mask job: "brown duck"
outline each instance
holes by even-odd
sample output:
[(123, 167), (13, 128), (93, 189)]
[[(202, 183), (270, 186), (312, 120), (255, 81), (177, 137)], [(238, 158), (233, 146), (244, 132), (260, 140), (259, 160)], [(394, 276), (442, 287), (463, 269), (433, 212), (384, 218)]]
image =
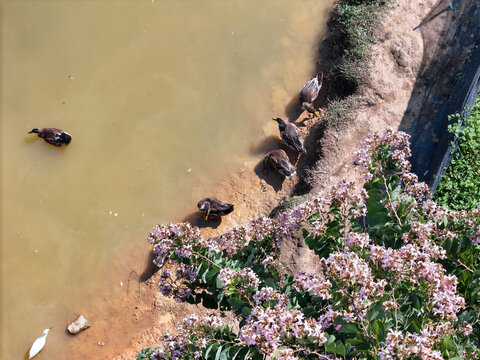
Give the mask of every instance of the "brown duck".
[(213, 197), (202, 198), (198, 203), (197, 206), (200, 211), (204, 211), (205, 215), (205, 220), (214, 219), (221, 217), (230, 213), (234, 210), (234, 205), (227, 203), (221, 201)]
[(309, 112), (313, 114), (318, 115), (318, 113), (312, 106), (313, 101), (317, 98), (323, 82), (323, 73), (320, 73), (320, 80), (318, 75), (317, 75), (307, 82), (302, 89), (299, 94), (299, 100), (301, 105), (301, 109)]
[(64, 131), (60, 129), (54, 128), (35, 128), (28, 133), (36, 133), (39, 137), (44, 139), (46, 142), (55, 146), (62, 146), (70, 144), (72, 139), (71, 135)]
[(274, 118), (272, 119), (278, 122), (280, 134), (281, 137), (286, 146), (295, 151), (302, 154), (306, 154), (306, 150), (304, 146), (303, 141), (299, 133), (297, 126), (294, 124), (286, 121), (280, 118)]
[(280, 149), (279, 149), (268, 152), (264, 157), (263, 164), (264, 174), (268, 174), (267, 168), (270, 166), (283, 175), (290, 178), (297, 173), (293, 169), (292, 165), (290, 164), (289, 159), (285, 151)]

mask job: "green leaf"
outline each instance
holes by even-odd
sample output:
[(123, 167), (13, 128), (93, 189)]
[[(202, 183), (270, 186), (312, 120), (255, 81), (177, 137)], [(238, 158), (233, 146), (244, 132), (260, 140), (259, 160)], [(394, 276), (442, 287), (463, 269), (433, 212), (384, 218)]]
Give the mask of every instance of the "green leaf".
[(205, 359), (208, 359), (209, 355), (212, 351), (213, 349), (214, 353), (219, 345), (219, 344), (216, 343), (214, 343), (210, 345), (207, 349), (205, 353)]
[(251, 311), (251, 308), (247, 306), (244, 306), (242, 309), (242, 317), (246, 318), (250, 315)]
[(233, 347), (229, 349), (231, 350), (236, 351), (232, 357), (232, 360), (235, 360), (241, 351), (245, 349), (241, 347), (237, 349), (237, 347)]
[(202, 280), (203, 280), (207, 283), (211, 283), (214, 278), (218, 275), (219, 271), (216, 269), (210, 269), (202, 276)]
[(341, 341), (338, 341), (334, 344), (336, 344), (336, 348), (335, 353), (344, 357), (346, 356), (347, 352), (345, 346)]
[(380, 313), (381, 312), (377, 310), (373, 310), (369, 315), (367, 314), (368, 317), (366, 318), (370, 321), (372, 321), (377, 318)]
[(326, 344), (325, 342), (325, 346), (329, 345), (335, 341), (335, 336), (333, 335), (328, 335), (328, 338)]
[(360, 333), (360, 332), (357, 327), (354, 324), (348, 323), (346, 324), (345, 324), (340, 328), (340, 332), (342, 333), (349, 334), (355, 334)]
[(221, 346), (219, 346), (216, 352), (215, 360), (220, 360), (222, 352), (223, 347)]
[(238, 311), (242, 309), (244, 305), (240, 298), (236, 297), (230, 297), (232, 298), (228, 298), (227, 301), (232, 307), (234, 309)]

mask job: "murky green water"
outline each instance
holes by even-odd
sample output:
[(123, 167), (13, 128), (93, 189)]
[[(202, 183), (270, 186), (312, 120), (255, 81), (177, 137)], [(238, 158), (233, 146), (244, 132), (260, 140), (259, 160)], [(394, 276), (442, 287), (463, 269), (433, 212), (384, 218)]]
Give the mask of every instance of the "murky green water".
[[(208, 194), (219, 180), (252, 157), (248, 149), (265, 136), (263, 129), (273, 115), (282, 115), (286, 106), (314, 71), (315, 52), (330, 0), (220, 0), (216, 1), (168, 0), (95, 1), (53, 0), (48, 1), (2, 0), (1, 5), (1, 359), (23, 359), (33, 341), (46, 327), (55, 326), (40, 357), (76, 359), (74, 354), (57, 354), (71, 339), (63, 331), (74, 315), (103, 300), (132, 269), (132, 264), (143, 258), (146, 247), (144, 237), (155, 223), (177, 220), (187, 213), (194, 211), (199, 195)], [(59, 127), (72, 134), (73, 140), (68, 148), (58, 149), (27, 132), (36, 127)]]

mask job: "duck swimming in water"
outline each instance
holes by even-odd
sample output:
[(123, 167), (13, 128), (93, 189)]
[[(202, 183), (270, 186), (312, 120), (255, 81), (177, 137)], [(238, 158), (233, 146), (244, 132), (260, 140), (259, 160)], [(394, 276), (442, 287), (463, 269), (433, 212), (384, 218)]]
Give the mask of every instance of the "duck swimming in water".
[(286, 146), (295, 151), (302, 154), (306, 154), (306, 150), (304, 146), (303, 141), (299, 134), (298, 128), (295, 124), (288, 122), (280, 118), (273, 118), (276, 122), (277, 120), (279, 128), (281, 137)]
[(218, 218), (222, 216), (226, 215), (230, 213), (234, 210), (234, 204), (225, 203), (213, 197), (208, 197), (203, 199), (198, 202), (197, 206), (200, 211), (204, 211), (205, 215), (205, 220)]
[(318, 75), (317, 75), (306, 83), (302, 89), (299, 94), (299, 99), (301, 106), (301, 110), (306, 110), (314, 115), (318, 115), (318, 113), (312, 106), (313, 101), (317, 98), (323, 82), (323, 73), (320, 73), (320, 80)]
[(46, 142), (55, 146), (62, 146), (70, 144), (72, 139), (71, 135), (64, 131), (60, 129), (54, 128), (35, 128), (28, 133), (36, 133), (39, 137), (44, 139)]
[(264, 174), (268, 173), (267, 169), (269, 165), (281, 174), (289, 178), (290, 178), (297, 173), (293, 169), (293, 168), (285, 151), (280, 149), (279, 149), (268, 152), (264, 157), (263, 164), (264, 170)]

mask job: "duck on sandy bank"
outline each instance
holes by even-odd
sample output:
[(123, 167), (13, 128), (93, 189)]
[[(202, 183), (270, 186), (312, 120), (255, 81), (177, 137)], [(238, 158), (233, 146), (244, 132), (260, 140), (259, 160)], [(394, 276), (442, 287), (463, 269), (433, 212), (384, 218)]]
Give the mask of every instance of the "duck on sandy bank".
[(28, 133), (36, 133), (39, 137), (44, 139), (46, 142), (55, 146), (64, 146), (70, 144), (72, 139), (71, 135), (64, 131), (60, 129), (54, 128), (34, 128)]
[(283, 175), (290, 178), (297, 173), (293, 169), (293, 168), (285, 151), (280, 149), (279, 149), (268, 152), (265, 156), (263, 162), (264, 174), (268, 174), (267, 168), (270, 166)]
[[(318, 116), (318, 113), (312, 106), (313, 101), (317, 98), (323, 82), (323, 73), (320, 73), (307, 82), (302, 89), (299, 94), (299, 99), (301, 106), (301, 110), (306, 110), (311, 113)], [(320, 74), (320, 79), (318, 78)]]
[(285, 145), (294, 151), (302, 154), (306, 154), (306, 150), (304, 146), (303, 141), (299, 133), (297, 126), (294, 124), (286, 121), (280, 118), (272, 118), (279, 123), (278, 124), (281, 138)]
[(234, 210), (234, 205), (227, 203), (221, 201), (213, 197), (202, 198), (198, 203), (197, 206), (200, 211), (204, 211), (205, 215), (205, 220), (209, 220), (216, 219), (222, 216), (226, 215), (230, 213)]

